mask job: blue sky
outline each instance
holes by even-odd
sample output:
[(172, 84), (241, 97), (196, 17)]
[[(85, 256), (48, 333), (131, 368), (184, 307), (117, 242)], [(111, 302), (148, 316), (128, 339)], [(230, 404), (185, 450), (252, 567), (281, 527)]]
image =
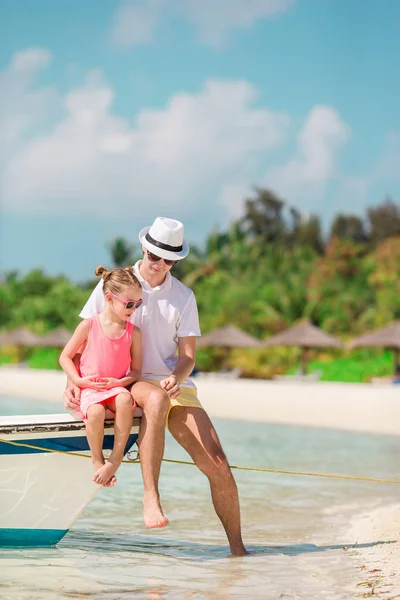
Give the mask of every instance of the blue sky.
[(76, 280), (88, 279), (97, 264), (110, 262), (106, 243), (117, 235), (135, 241), (141, 227), (151, 223), (157, 215), (179, 217), (185, 224), (188, 240), (201, 244), (212, 227), (224, 228), (242, 213), (244, 199), (256, 184), (270, 187), (304, 214), (318, 213), (326, 228), (336, 212), (364, 214), (366, 207), (379, 203), (388, 194), (400, 201), (400, 78), (398, 64), (400, 53), (400, 3), (395, 0), (211, 0), (96, 0), (4, 0), (0, 4), (0, 190), (1, 194), (0, 271), (42, 267), (49, 273), (64, 273)]

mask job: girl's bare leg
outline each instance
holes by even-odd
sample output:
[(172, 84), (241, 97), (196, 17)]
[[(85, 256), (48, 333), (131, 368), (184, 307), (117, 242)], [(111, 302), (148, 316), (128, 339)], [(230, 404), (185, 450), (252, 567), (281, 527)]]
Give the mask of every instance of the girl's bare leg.
[(101, 404), (94, 404), (88, 407), (86, 426), (86, 433), (90, 450), (91, 450), (92, 460), (95, 472), (93, 479), (97, 484), (96, 478), (96, 474), (100, 468), (104, 465), (103, 447), (104, 431), (105, 407)]
[(101, 485), (113, 484), (112, 480), (116, 481), (114, 476), (123, 459), (125, 449), (131, 430), (133, 422), (133, 399), (131, 393), (127, 392), (118, 394), (112, 402), (107, 402), (107, 407), (115, 411), (114, 428), (114, 444), (112, 452), (107, 462), (100, 467), (95, 475), (95, 482)]

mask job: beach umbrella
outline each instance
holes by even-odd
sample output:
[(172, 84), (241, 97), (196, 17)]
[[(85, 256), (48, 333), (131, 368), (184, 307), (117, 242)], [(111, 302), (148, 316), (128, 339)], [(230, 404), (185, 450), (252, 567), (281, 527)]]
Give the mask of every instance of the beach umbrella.
[(29, 347), (36, 346), (40, 345), (40, 337), (31, 332), (30, 330), (24, 327), (20, 327), (10, 331), (0, 334), (0, 346), (13, 345)]
[(255, 348), (261, 346), (261, 342), (256, 338), (244, 331), (232, 325), (228, 325), (212, 331), (198, 339), (198, 347), (205, 347), (214, 346), (228, 348)]
[(309, 320), (305, 320), (300, 323), (291, 327), (268, 339), (262, 344), (266, 347), (279, 346), (296, 346), (301, 348), (301, 371), (304, 376), (307, 372), (307, 358), (308, 350), (312, 348), (341, 348), (342, 344), (339, 340), (323, 331), (324, 330), (314, 326)]
[(378, 329), (354, 339), (350, 343), (350, 348), (353, 349), (367, 347), (379, 347), (392, 350), (393, 352), (394, 366), (394, 371), (395, 375), (399, 365), (400, 335), (400, 319), (382, 328)]
[(214, 330), (201, 337), (196, 344), (201, 348), (213, 346), (222, 349), (223, 358), (222, 359), (222, 364), (227, 369), (229, 352), (233, 348), (256, 348), (261, 346), (261, 342), (256, 338), (244, 331), (232, 325), (227, 325)]
[(73, 333), (62, 327), (60, 327), (51, 331), (44, 335), (39, 338), (39, 345), (45, 347), (52, 347), (59, 348), (64, 347), (71, 337)]

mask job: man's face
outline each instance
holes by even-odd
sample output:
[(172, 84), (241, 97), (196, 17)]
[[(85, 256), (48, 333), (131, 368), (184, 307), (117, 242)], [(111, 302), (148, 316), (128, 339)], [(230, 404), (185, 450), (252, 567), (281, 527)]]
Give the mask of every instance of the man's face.
[(143, 264), (146, 270), (147, 270), (151, 273), (156, 274), (167, 273), (177, 261), (166, 260), (149, 251), (144, 247), (142, 247), (143, 253)]

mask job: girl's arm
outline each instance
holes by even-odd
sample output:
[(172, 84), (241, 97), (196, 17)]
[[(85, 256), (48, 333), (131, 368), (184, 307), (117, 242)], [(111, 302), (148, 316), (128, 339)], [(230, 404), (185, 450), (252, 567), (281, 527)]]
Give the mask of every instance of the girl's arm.
[(71, 338), (62, 351), (59, 359), (59, 363), (70, 380), (77, 386), (82, 388), (89, 387), (98, 390), (105, 390), (104, 383), (94, 381), (98, 375), (95, 374), (82, 378), (77, 369), (74, 359), (78, 351), (87, 340), (89, 333), (89, 320), (83, 320), (76, 328)]
[(135, 327), (132, 334), (131, 347), (131, 369), (127, 375), (127, 376), (121, 379), (121, 385), (125, 387), (133, 383), (138, 380), (141, 374), (142, 364), (142, 336), (140, 328)]

